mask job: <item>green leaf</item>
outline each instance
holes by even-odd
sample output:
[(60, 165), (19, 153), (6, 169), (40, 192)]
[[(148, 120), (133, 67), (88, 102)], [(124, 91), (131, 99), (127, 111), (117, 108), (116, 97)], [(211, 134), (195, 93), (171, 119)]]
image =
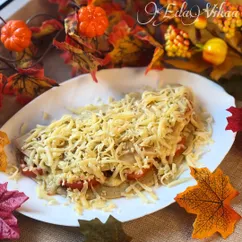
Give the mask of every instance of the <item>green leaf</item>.
[(98, 219), (97, 218), (90, 221), (80, 220), (79, 219), (80, 230), (82, 234), (83, 234), (85, 238), (84, 242), (129, 242), (133, 239), (127, 235), (125, 233), (122, 227), (122, 223), (117, 220), (112, 216), (110, 216), (105, 224), (104, 224)]
[(59, 21), (55, 19), (51, 19), (51, 20), (44, 21), (40, 27), (32, 27), (30, 28), (32, 32), (32, 36), (35, 38), (40, 38), (51, 34), (58, 30), (63, 29), (63, 26), (60, 21)]

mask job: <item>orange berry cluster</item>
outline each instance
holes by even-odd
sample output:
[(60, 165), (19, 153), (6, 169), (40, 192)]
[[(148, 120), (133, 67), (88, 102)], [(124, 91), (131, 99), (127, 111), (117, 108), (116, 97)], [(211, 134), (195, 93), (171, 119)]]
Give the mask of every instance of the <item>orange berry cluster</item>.
[[(241, 28), (242, 26), (242, 6), (240, 5), (232, 4), (227, 0), (226, 1), (223, 7), (223, 13), (217, 15), (214, 19), (214, 23), (218, 26), (221, 31), (225, 33), (226, 38), (230, 38), (234, 37), (235, 33), (237, 28)], [(226, 16), (225, 15), (224, 17), (225, 13), (227, 13)]]
[(167, 31), (165, 35), (165, 41), (166, 41), (165, 45), (165, 49), (167, 53), (167, 56), (172, 57), (178, 57), (187, 58), (191, 58), (192, 54), (191, 50), (190, 49), (191, 42), (190, 42), (188, 34), (185, 32), (176, 28), (172, 25), (170, 25), (167, 30)]

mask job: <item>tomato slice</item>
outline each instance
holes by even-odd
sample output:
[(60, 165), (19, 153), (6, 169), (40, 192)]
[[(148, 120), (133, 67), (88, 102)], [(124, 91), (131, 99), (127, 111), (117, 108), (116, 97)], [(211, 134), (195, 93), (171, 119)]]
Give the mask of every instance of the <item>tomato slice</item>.
[[(63, 187), (72, 189), (72, 190), (76, 189), (80, 191), (81, 191), (83, 187), (84, 181), (79, 181), (77, 182), (69, 183), (65, 182), (63, 186), (62, 184)], [(90, 188), (92, 186), (94, 187), (98, 185), (100, 183), (95, 179), (91, 179), (93, 180), (88, 181), (88, 187)]]
[[(175, 155), (178, 156), (182, 154), (185, 150), (187, 148), (183, 147), (181, 147), (177, 149)], [(181, 138), (183, 139), (177, 144), (184, 145), (186, 144), (186, 137)]]
[(137, 172), (129, 173), (127, 173), (127, 179), (130, 180), (135, 180), (139, 179), (143, 177), (149, 172), (151, 168), (147, 168), (149, 169), (141, 169)]
[(43, 170), (40, 168), (33, 168), (32, 170), (26, 169), (25, 169), (27, 166), (26, 162), (24, 160), (24, 156), (22, 155), (20, 159), (20, 168), (23, 175), (31, 178), (36, 178), (38, 174), (39, 175), (43, 175)]

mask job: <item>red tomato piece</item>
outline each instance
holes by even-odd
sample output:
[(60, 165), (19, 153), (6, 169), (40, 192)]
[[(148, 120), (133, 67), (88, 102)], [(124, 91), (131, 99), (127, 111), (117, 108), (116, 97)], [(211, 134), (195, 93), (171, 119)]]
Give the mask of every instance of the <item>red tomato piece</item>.
[[(62, 184), (63, 187), (73, 189), (71, 190), (78, 189), (80, 191), (81, 191), (83, 187), (84, 181), (79, 181), (77, 182), (69, 183), (65, 182), (63, 186)], [(100, 183), (95, 179), (91, 179), (93, 180), (88, 181), (88, 187), (94, 186), (92, 187), (94, 187), (98, 185)]]
[(40, 168), (35, 168), (31, 170), (27, 169), (25, 169), (27, 166), (23, 158), (25, 157), (23, 155), (20, 160), (20, 168), (23, 175), (31, 178), (36, 178), (37, 175), (43, 175), (43, 170)]
[[(177, 149), (175, 155), (178, 156), (182, 154), (185, 150), (187, 148), (183, 147), (181, 147)], [(178, 143), (181, 145), (185, 145), (186, 143), (186, 137), (183, 137), (181, 141)]]
[(129, 173), (127, 173), (127, 179), (130, 180), (135, 180), (139, 179), (143, 177), (149, 172), (151, 168), (147, 168), (149, 169), (142, 169), (137, 172)]

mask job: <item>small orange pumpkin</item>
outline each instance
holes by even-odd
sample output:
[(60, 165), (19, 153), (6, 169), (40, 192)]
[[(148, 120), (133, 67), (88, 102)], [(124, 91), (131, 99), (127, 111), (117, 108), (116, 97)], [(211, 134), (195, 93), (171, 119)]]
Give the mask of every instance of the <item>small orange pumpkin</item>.
[(97, 7), (92, 5), (88, 5), (87, 7), (83, 7), (79, 10), (78, 14), (79, 26), (79, 33), (87, 37), (92, 38), (98, 36), (100, 36), (104, 34), (108, 26), (108, 20), (106, 14), (106, 12), (101, 7)]
[(22, 51), (30, 45), (31, 41), (32, 33), (24, 21), (18, 20), (10, 20), (2, 27), (1, 32), (1, 40), (5, 47), (7, 49), (11, 51), (20, 52)]

